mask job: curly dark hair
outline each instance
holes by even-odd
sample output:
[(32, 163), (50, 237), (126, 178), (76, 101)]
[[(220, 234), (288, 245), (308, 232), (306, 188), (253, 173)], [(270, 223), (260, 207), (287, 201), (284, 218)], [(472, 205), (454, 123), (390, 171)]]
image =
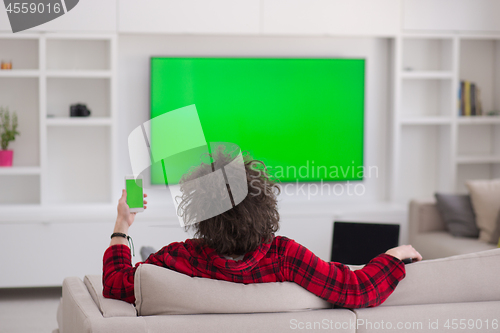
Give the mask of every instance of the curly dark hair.
[[(214, 249), (220, 255), (243, 255), (256, 249), (263, 243), (270, 243), (274, 237), (274, 233), (279, 229), (279, 215), (277, 207), (277, 196), (281, 191), (275, 179), (269, 175), (263, 162), (252, 158), (248, 152), (243, 152), (243, 162), (246, 175), (247, 196), (238, 204), (234, 206), (233, 198), (229, 196), (230, 188), (223, 182), (215, 182), (205, 183), (201, 186), (194, 181), (230, 163), (233, 159), (231, 154), (227, 153), (224, 146), (219, 146), (217, 150), (208, 156), (212, 158), (212, 163), (202, 163), (183, 176), (180, 181), (181, 193), (178, 214), (184, 218), (186, 231), (194, 229), (194, 237), (198, 239), (205, 245)], [(213, 205), (221, 205), (222, 199), (228, 199), (228, 195), (233, 204), (232, 208), (218, 215), (196, 223), (189, 223), (196, 220), (199, 212), (203, 212), (209, 209), (214, 209)], [(231, 177), (226, 173), (223, 177)]]

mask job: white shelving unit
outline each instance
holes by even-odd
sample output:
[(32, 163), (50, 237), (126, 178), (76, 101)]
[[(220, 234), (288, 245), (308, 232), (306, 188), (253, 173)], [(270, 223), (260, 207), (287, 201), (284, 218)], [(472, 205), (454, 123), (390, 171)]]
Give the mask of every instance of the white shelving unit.
[(431, 197), (437, 191), (452, 193), (466, 191), (465, 182), (472, 179), (488, 179), (500, 177), (500, 117), (490, 116), (476, 116), (464, 117), (459, 115), (457, 104), (459, 81), (466, 80), (476, 82), (481, 90), (484, 111), (500, 110), (500, 94), (496, 93), (500, 87), (500, 36), (451, 34), (445, 35), (428, 34), (423, 35), (403, 34), (396, 37), (393, 44), (394, 56), (394, 111), (392, 119), (392, 159), (391, 200), (398, 202), (407, 202), (410, 198)]
[[(20, 136), (8, 147), (14, 150), (13, 168), (0, 168), (0, 182), (2, 189), (0, 196), (0, 207), (7, 208), (14, 204), (56, 207), (71, 204), (111, 204), (116, 158), (116, 34), (82, 34), (35, 33), (31, 34), (0, 34), (0, 59), (12, 60), (13, 70), (0, 70), (0, 103), (18, 114)], [(75, 103), (85, 103), (91, 111), (91, 117), (79, 118), (69, 118), (69, 106)]]

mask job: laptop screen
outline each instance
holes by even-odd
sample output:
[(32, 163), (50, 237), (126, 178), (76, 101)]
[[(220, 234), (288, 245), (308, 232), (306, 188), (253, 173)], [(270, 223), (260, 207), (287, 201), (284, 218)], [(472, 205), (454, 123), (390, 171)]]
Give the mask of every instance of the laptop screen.
[(332, 250), (331, 257), (331, 261), (338, 262), (345, 264), (360, 265), (365, 264), (378, 255), (385, 252), (389, 249), (398, 246), (399, 240), (399, 224), (356, 223), (352, 222), (335, 222), (334, 225)]

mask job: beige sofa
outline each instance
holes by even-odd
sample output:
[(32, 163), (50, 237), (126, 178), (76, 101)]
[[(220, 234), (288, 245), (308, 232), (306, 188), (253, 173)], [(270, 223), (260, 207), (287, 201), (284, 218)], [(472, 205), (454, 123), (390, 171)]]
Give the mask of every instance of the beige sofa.
[[(500, 316), (500, 285), (497, 280), (500, 275), (500, 249), (414, 263), (406, 266), (407, 275), (392, 294), (380, 307), (352, 310), (335, 308), (291, 282), (246, 285), (208, 279), (192, 278), (176, 272), (150, 265), (142, 265), (137, 271), (135, 281), (137, 308), (125, 302), (102, 298), (101, 276), (88, 276), (83, 280), (75, 277), (65, 278), (63, 285), (63, 295), (58, 312), (59, 329), (54, 333), (101, 332), (274, 332), (307, 331), (366, 332), (400, 332), (404, 331), (435, 332), (458, 329), (469, 332), (498, 332)], [(166, 314), (144, 315), (148, 311), (164, 312)]]
[(482, 242), (474, 238), (469, 238), (455, 237), (446, 231), (446, 226), (440, 215), (435, 200), (411, 200), (409, 207), (409, 241), (422, 255), (426, 259), (433, 259), (447, 257), (455, 255), (470, 253), (488, 250), (496, 248), (495, 245)]

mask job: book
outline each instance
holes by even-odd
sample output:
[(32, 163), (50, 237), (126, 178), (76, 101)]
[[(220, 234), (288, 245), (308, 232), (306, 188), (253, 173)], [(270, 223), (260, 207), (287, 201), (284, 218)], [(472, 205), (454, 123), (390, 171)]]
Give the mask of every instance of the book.
[(471, 114), (471, 109), (470, 90), (470, 83), (469, 81), (465, 81), (464, 84), (464, 115), (466, 116), (470, 116)]
[(471, 116), (475, 116), (476, 114), (476, 85), (473, 83), (471, 83), (470, 86), (470, 96), (471, 112)]
[(458, 115), (461, 116), (461, 99), (462, 89), (462, 85), (460, 81), (458, 89), (457, 102), (457, 107)]
[(483, 115), (480, 90), (476, 83), (465, 80), (461, 80), (459, 85), (458, 92), (458, 102), (457, 100), (458, 108), (458, 112), (460, 116), (478, 116)]
[(458, 100), (459, 108), (459, 114), (460, 116), (464, 116), (464, 81), (460, 81), (459, 90), (459, 102)]
[(476, 95), (475, 93), (476, 100), (476, 114), (479, 115), (483, 115), (482, 105), (481, 100), (480, 94), (480, 90), (476, 85)]

